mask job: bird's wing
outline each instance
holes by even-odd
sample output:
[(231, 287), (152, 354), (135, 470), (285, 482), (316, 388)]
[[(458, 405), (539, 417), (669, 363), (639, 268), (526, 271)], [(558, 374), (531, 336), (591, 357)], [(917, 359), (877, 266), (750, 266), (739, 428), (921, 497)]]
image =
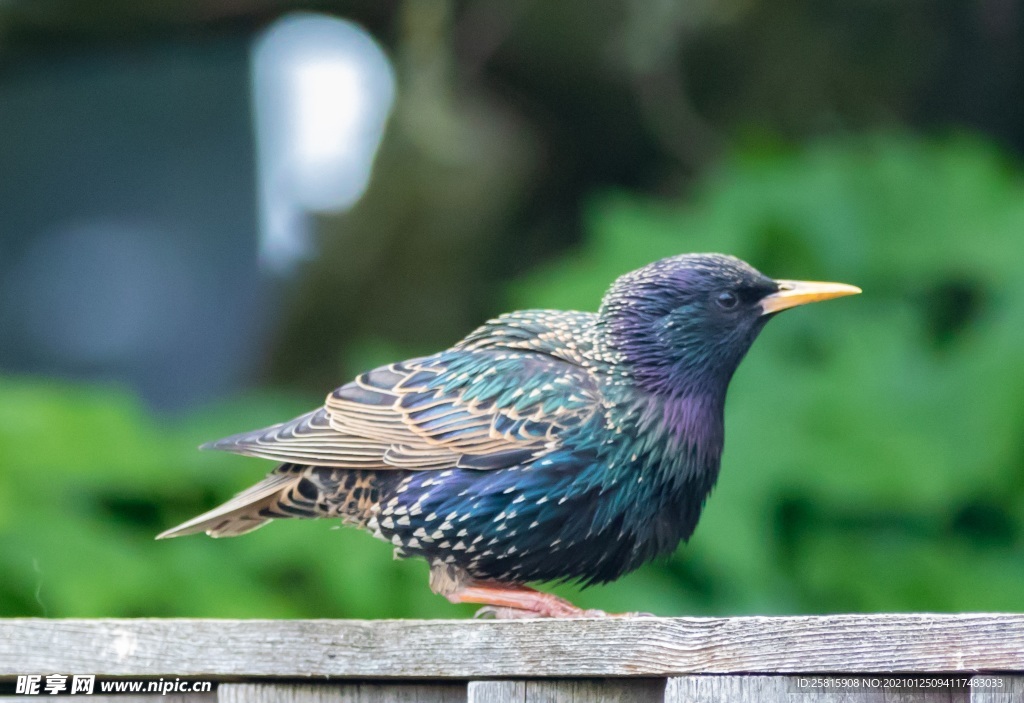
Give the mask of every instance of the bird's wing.
[(547, 354), (505, 349), (455, 349), (432, 356), (385, 366), (362, 375), (332, 393), (321, 408), (289, 422), (227, 438), (203, 447), (287, 462), (354, 469), (434, 469), (455, 468), (494, 469), (519, 464), (556, 447), (560, 433), (590, 418), (600, 405), (600, 390), (588, 370)]

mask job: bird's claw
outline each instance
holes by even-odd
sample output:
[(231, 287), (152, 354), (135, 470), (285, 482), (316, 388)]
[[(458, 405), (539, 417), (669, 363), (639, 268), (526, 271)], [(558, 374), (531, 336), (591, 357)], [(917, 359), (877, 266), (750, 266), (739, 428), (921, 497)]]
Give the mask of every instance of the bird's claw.
[(533, 611), (509, 607), (489, 606), (478, 609), (474, 615), (474, 619), (487, 619), (504, 620), (527, 619), (542, 617), (542, 615)]
[(577, 613), (559, 615), (555, 616), (531, 610), (508, 607), (502, 607), (489, 605), (478, 609), (474, 615), (474, 619), (517, 620), (522, 619), (537, 619), (541, 618), (550, 619), (599, 618), (635, 618), (658, 617), (654, 614), (643, 612), (609, 613), (596, 609), (580, 609)]

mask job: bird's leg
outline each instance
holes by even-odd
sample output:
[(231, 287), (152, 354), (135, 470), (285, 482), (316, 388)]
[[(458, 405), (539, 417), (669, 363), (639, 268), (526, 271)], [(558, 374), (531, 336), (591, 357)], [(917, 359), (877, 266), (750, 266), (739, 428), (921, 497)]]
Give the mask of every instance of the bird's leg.
[(487, 605), (477, 615), (491, 615), (499, 619), (511, 619), (535, 617), (564, 618), (605, 617), (609, 615), (603, 611), (583, 609), (558, 596), (540, 592), (524, 586), (512, 586), (495, 583), (476, 583), (459, 588), (446, 596), (451, 603), (477, 603)]
[(558, 596), (543, 593), (522, 585), (512, 585), (494, 581), (482, 581), (474, 579), (465, 569), (435, 559), (431, 564), (430, 577), (430, 588), (436, 593), (444, 596), (452, 603), (477, 603), (486, 606), (478, 611), (477, 616), (492, 616), (498, 619), (514, 619), (543, 617), (554, 618), (618, 617), (645, 615), (640, 613), (608, 614), (601, 610), (583, 609)]

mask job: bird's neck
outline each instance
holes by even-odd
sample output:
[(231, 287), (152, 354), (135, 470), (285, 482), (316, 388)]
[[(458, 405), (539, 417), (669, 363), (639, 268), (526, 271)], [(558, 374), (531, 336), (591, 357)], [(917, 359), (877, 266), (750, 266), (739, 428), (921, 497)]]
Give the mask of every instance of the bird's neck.
[(602, 460), (594, 464), (602, 468), (590, 477), (621, 511), (622, 531), (638, 539), (637, 553), (641, 561), (673, 550), (680, 540), (688, 539), (697, 524), (705, 500), (718, 478), (723, 442), (722, 402), (720, 396), (697, 393), (657, 394), (621, 386), (605, 395), (610, 401), (601, 420), (604, 430), (614, 430), (614, 438), (606, 439), (596, 450)]
[(724, 396), (720, 393), (691, 393), (672, 395), (659, 399), (661, 414), (661, 426), (680, 447), (691, 446), (695, 453), (716, 464), (720, 459), (724, 441)]
[(713, 469), (717, 473), (724, 443), (724, 396), (720, 393), (686, 389), (676, 392), (664, 392), (656, 394), (648, 394), (644, 400), (647, 408), (643, 418), (646, 431), (658, 433), (666, 438), (664, 462), (679, 461), (685, 463), (689, 470), (705, 471)]
[(724, 442), (724, 390), (681, 387), (672, 391), (651, 392), (634, 386), (608, 409), (610, 424), (620, 428), (633, 439), (639, 463), (645, 470), (654, 471), (683, 481), (697, 473), (717, 475)]

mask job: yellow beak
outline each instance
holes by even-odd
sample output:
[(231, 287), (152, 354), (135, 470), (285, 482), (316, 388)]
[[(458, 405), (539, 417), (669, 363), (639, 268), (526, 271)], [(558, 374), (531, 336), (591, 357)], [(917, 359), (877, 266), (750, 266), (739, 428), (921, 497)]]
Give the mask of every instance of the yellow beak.
[(760, 303), (764, 314), (774, 313), (797, 306), (861, 293), (861, 289), (855, 286), (840, 283), (782, 280), (778, 280), (779, 288), (778, 292), (769, 295), (762, 299)]

